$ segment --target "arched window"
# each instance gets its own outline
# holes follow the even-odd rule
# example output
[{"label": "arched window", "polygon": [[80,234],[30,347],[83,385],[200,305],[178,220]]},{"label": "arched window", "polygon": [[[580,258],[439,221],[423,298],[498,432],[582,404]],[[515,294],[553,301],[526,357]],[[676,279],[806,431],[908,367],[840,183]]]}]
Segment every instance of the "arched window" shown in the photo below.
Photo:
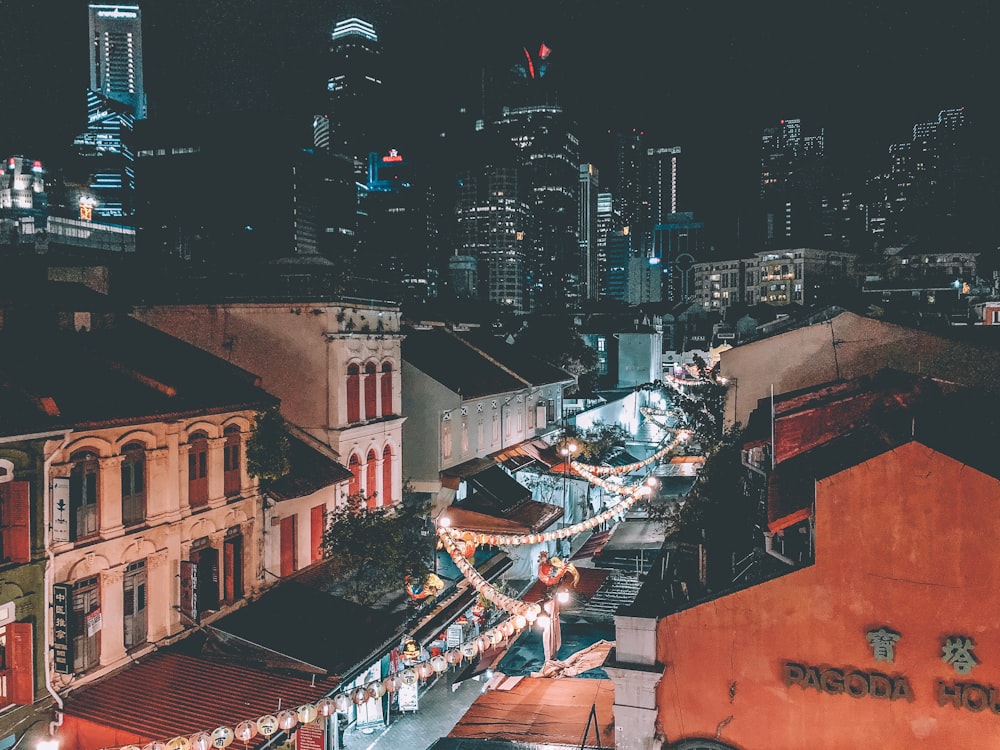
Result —
[{"label": "arched window", "polygon": [[360,412],[360,367],[356,364],[352,364],[348,366],[347,387],[347,419],[348,423],[355,423],[361,421]]},{"label": "arched window", "polygon": [[361,492],[361,469],[360,460],[356,454],[352,454],[349,459],[348,468],[352,475],[349,484],[348,492],[350,496],[354,496]]},{"label": "arched window", "polygon": [[392,364],[387,362],[382,364],[381,385],[381,407],[383,415],[391,415],[395,414],[393,399],[393,391]]},{"label": "arched window", "polygon": [[369,508],[375,508],[378,504],[377,479],[378,475],[377,458],[377,453],[373,450],[369,450],[366,461],[366,493],[368,498],[367,503]]},{"label": "arched window", "polygon": [[145,473],[144,446],[139,443],[130,443],[122,448],[121,479],[122,522],[124,526],[130,526],[142,523],[145,519]]},{"label": "arched window", "polygon": [[188,486],[189,504],[194,507],[206,505],[208,501],[208,443],[207,434],[203,432],[195,432],[188,439],[189,450],[188,457]]},{"label": "arched window", "polygon": [[376,366],[374,362],[370,362],[365,365],[364,393],[365,407],[365,419],[372,419],[378,416],[377,403],[377,381]]},{"label": "arched window", "polygon": [[70,538],[74,541],[98,534],[98,477],[99,467],[97,454],[90,451],[82,451],[72,455],[70,460],[74,462],[70,477]]},{"label": "arched window", "polygon": [[240,430],[237,425],[231,425],[225,429],[224,466],[224,492],[227,497],[239,494],[241,489],[241,443]]},{"label": "arched window", "polygon": [[392,456],[392,451],[390,446],[386,445],[383,451],[382,462],[382,497],[384,506],[392,504],[394,498],[392,480],[393,475]]}]

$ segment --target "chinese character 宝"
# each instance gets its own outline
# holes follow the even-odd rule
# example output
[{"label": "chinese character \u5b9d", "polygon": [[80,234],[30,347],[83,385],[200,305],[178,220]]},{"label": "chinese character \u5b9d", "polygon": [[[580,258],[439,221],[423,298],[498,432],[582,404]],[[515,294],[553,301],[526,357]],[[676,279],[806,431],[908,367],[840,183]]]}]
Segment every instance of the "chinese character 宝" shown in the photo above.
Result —
[{"label": "chinese character \u5b9d", "polygon": [[883,627],[877,630],[867,632],[867,639],[873,648],[873,652],[875,660],[889,663],[893,663],[894,659],[894,644],[900,640],[900,634]]},{"label": "chinese character \u5b9d", "polygon": [[979,663],[977,658],[971,653],[975,645],[972,638],[963,636],[950,636],[945,641],[942,648],[944,663],[952,665],[958,674],[969,674],[975,666]]}]

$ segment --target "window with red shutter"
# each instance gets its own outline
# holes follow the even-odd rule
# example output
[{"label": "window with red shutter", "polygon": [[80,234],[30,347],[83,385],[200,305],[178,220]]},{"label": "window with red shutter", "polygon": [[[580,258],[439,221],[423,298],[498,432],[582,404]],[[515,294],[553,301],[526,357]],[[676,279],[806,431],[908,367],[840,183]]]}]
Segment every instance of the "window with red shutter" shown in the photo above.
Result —
[{"label": "window with red shutter", "polygon": [[291,575],[297,568],[296,540],[296,516],[289,516],[281,519],[280,524],[280,575],[283,577]]},{"label": "window with red shutter", "polygon": [[366,462],[366,481],[367,507],[372,508],[377,507],[378,503],[377,472],[377,457],[374,450],[370,450],[367,455]]},{"label": "window with red shutter", "polygon": [[355,423],[361,421],[360,412],[360,368],[356,363],[348,366],[346,394],[347,402],[347,419],[348,423]]},{"label": "window with red shutter", "polygon": [[32,624],[14,622],[0,628],[0,707],[8,705],[31,705],[34,700],[34,676]]},{"label": "window with red shutter", "polygon": [[360,460],[355,453],[350,456],[348,467],[352,474],[349,484],[348,492],[350,496],[354,496],[361,492],[361,469]]},{"label": "window with red shutter", "polygon": [[365,419],[372,419],[378,416],[377,403],[377,380],[376,365],[370,361],[365,367],[364,393],[365,399]]},{"label": "window with red shutter", "polygon": [[226,428],[225,433],[224,462],[224,492],[227,497],[238,495],[241,489],[241,442],[239,426],[231,426]]},{"label": "window with red shutter", "polygon": [[189,502],[190,506],[202,506],[208,504],[208,478],[207,474],[208,458],[208,442],[206,433],[194,433],[189,437],[188,470],[188,482]]},{"label": "window with red shutter", "polygon": [[392,477],[393,473],[392,466],[392,454],[391,447],[386,445],[383,452],[382,477],[382,502],[384,506],[392,504],[394,495],[393,497]]},{"label": "window with red shutter", "polygon": [[388,363],[382,364],[381,385],[381,410],[383,415],[390,415],[395,414],[393,402],[392,364]]},{"label": "window with red shutter", "polygon": [[17,482],[0,483],[0,563],[6,562],[25,563],[30,561],[31,536],[30,531],[30,483],[25,481]]},{"label": "window with red shutter", "polygon": [[323,537],[325,529],[325,505],[321,504],[311,508],[310,516],[311,526],[311,562],[315,562],[321,560],[323,556]]}]

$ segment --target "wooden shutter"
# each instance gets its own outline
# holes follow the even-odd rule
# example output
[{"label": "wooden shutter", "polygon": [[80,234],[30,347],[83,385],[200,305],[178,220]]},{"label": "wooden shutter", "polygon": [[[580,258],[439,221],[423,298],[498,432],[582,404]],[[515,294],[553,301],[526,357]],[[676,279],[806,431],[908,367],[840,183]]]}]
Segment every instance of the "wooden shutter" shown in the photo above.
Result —
[{"label": "wooden shutter", "polygon": [[7,483],[8,502],[7,504],[8,516],[5,520],[7,528],[7,546],[5,553],[11,562],[24,563],[30,562],[31,535],[30,530],[30,483],[25,481]]},{"label": "wooden shutter", "polygon": [[34,700],[34,679],[32,623],[10,623],[6,626],[8,635],[8,696],[12,704],[21,705],[31,705]]},{"label": "wooden shutter", "polygon": [[311,530],[311,562],[315,562],[321,560],[323,555],[323,549],[322,545],[325,528],[325,505],[321,504],[313,507],[310,512]]},{"label": "wooden shutter", "polygon": [[280,575],[283,577],[290,575],[296,570],[296,516],[289,516],[281,519],[280,532]]}]

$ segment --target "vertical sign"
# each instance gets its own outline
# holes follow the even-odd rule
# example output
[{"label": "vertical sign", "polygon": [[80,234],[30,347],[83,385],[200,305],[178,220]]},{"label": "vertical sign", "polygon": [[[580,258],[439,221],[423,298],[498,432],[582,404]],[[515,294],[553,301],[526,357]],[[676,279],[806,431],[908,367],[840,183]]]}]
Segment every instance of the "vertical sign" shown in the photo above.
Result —
[{"label": "vertical sign", "polygon": [[198,622],[197,584],[198,574],[196,564],[190,561],[182,560],[180,564],[180,610],[183,615],[194,622]]},{"label": "vertical sign", "polygon": [[56,542],[69,541],[70,537],[70,482],[68,477],[57,477],[52,480],[51,500],[52,504],[52,541]]},{"label": "vertical sign", "polygon": [[53,625],[53,647],[55,672],[63,674],[71,674],[73,660],[71,635],[69,626],[72,597],[72,589],[70,584],[53,584],[53,608],[54,612]]}]

